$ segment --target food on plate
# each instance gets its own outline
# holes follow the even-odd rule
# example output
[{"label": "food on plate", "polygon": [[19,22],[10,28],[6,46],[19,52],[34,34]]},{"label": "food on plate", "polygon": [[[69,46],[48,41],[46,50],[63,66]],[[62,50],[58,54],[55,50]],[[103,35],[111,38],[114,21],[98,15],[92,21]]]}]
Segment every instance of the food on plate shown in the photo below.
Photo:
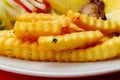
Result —
[{"label": "food on plate", "polygon": [[19,21],[27,21],[25,22],[29,21],[33,21],[44,20],[51,20],[62,19],[66,16],[65,15],[61,15],[53,14],[55,15],[51,14],[47,14],[41,13],[40,14],[36,13],[23,13],[25,14],[21,14],[16,17],[16,20]]},{"label": "food on plate", "polygon": [[105,5],[105,11],[107,19],[114,21],[117,21],[120,25],[120,3],[119,5],[120,1],[120,0],[103,0]]},{"label": "food on plate", "polygon": [[102,0],[90,0],[90,2],[86,4],[81,8],[79,12],[83,14],[88,14],[88,16],[91,16],[103,19],[103,20],[107,20],[106,19],[105,11],[104,10],[105,6]]},{"label": "food on plate", "polygon": [[48,2],[45,1],[47,0],[12,0],[15,2],[20,6],[24,8],[27,12],[35,12],[40,13],[41,12],[45,12],[49,11],[50,6]]},{"label": "food on plate", "polygon": [[3,36],[11,37],[15,37],[14,31],[12,30],[2,30],[4,31],[0,31],[0,37]]},{"label": "food on plate", "polygon": [[[0,3],[1,7],[0,8],[1,12],[0,13],[0,31],[0,44],[0,55],[5,56],[21,59],[29,60],[42,61],[72,62],[89,61],[96,61],[112,59],[120,55],[120,23],[118,18],[111,17],[108,17],[108,13],[113,15],[113,13],[117,12],[117,16],[120,11],[118,10],[113,10],[119,8],[119,7],[118,3],[113,9],[109,8],[112,3],[111,1],[107,0],[1,0]],[[118,0],[114,1],[118,2]]]},{"label": "food on plate", "polygon": [[120,9],[120,4],[119,6],[120,0],[113,0],[115,1],[111,0],[103,0],[103,1],[105,5],[105,13],[113,12]]},{"label": "food on plate", "polygon": [[82,32],[79,32],[62,35],[54,36],[41,36],[38,38],[38,42],[41,49],[47,51],[51,50],[54,51],[69,50],[79,48],[85,48],[94,44],[98,42],[99,42],[99,41],[103,36],[103,34],[99,31],[86,31]]},{"label": "food on plate", "polygon": [[20,14],[22,14],[28,12],[32,12],[30,13],[34,12],[39,13],[44,13],[42,12],[46,13],[50,11],[50,4],[45,0],[0,0],[0,7],[1,5],[0,10],[0,22],[1,22],[0,26],[0,30],[7,29],[12,29],[14,25],[15,20],[16,22],[16,17]]},{"label": "food on plate", "polygon": [[[11,29],[12,25],[10,21],[7,17],[7,14],[5,9],[1,6],[0,9],[0,30],[7,29]],[[6,26],[7,26],[7,27],[6,28]]]},{"label": "food on plate", "polygon": [[77,32],[84,31],[84,30],[73,23],[72,22],[71,18],[64,15],[56,15],[48,14],[40,13],[42,14],[34,13],[24,13],[26,14],[19,15],[15,23],[14,27],[14,31],[17,37],[22,39],[35,40],[40,36],[56,35],[59,35],[68,33]]},{"label": "food on plate", "polygon": [[15,33],[18,38],[24,39],[28,40],[26,39],[35,39],[36,40],[39,36],[44,35],[42,36],[53,35],[57,35],[61,34],[62,29],[62,25],[65,25],[60,22],[63,20],[58,20],[56,21],[46,21],[48,22],[44,21],[30,22],[20,22],[18,21],[15,23],[14,30]]},{"label": "food on plate", "polygon": [[69,16],[74,19],[72,19],[73,21],[73,23],[82,28],[86,30],[99,30],[104,33],[111,34],[111,33],[120,32],[120,25],[115,21],[107,20],[97,19],[96,17],[92,17],[85,14],[75,13],[71,11],[70,11],[66,14]]},{"label": "food on plate", "polygon": [[60,12],[61,13],[67,14],[66,13],[68,10],[72,10],[76,12],[79,11],[79,10],[82,6],[90,1],[91,0],[45,0],[47,1],[51,4],[52,8]]},{"label": "food on plate", "polygon": [[0,47],[0,55],[5,55],[11,57],[19,58],[22,59],[31,60],[35,60],[40,61],[38,60],[45,61],[52,61],[67,62],[71,62],[88,61],[93,61],[104,60],[115,57],[116,56],[120,53],[120,37],[114,37],[103,42],[102,42],[99,44],[86,48],[80,49],[75,49],[59,51],[44,51],[42,50],[37,42],[24,41],[15,37],[13,37],[1,36],[0,39],[0,45],[3,45],[1,46]]}]

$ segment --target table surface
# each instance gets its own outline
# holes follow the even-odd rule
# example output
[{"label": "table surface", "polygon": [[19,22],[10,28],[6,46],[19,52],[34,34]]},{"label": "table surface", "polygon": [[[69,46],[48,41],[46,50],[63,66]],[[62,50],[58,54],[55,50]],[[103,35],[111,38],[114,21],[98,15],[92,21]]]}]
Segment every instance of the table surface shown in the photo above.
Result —
[{"label": "table surface", "polygon": [[[61,78],[51,78],[40,77],[30,76],[18,74],[4,71],[0,70],[0,80],[53,80],[58,79],[56,80],[61,80]],[[68,79],[71,80],[78,80],[76,79],[85,80],[120,80],[120,72],[114,72],[116,73],[111,73],[109,74],[96,76],[88,77],[84,77],[70,78],[62,78],[64,80]]]}]

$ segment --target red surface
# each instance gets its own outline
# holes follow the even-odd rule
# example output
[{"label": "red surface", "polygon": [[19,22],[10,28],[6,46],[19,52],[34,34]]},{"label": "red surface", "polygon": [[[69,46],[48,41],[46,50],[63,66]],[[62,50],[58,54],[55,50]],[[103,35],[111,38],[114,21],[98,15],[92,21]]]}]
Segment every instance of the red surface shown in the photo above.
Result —
[{"label": "red surface", "polygon": [[82,80],[120,80],[120,72],[113,73],[105,75],[96,76],[88,77],[84,77],[70,78],[61,78],[63,79],[59,78],[51,78],[39,77],[29,76],[18,74],[8,72],[0,70],[0,80],[68,80],[66,79],[71,80],[79,80],[77,79]]}]

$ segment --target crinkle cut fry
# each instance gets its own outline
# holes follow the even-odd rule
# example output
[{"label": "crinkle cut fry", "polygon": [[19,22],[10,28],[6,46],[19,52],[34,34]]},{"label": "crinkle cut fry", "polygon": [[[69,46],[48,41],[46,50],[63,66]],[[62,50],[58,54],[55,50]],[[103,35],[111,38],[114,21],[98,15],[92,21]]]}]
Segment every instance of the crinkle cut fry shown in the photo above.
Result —
[{"label": "crinkle cut fry", "polygon": [[19,38],[24,39],[36,39],[41,35],[45,35],[43,36],[50,35],[56,35],[61,33],[61,28],[62,28],[61,24],[57,21],[51,22],[45,22],[41,21],[35,22],[22,22],[16,21],[14,28],[15,35]]},{"label": "crinkle cut fry", "polygon": [[102,43],[102,44],[97,45],[93,47],[91,47],[84,49],[78,49],[62,51],[57,52],[49,51],[42,51],[39,46],[37,42],[32,42],[32,43],[28,41],[25,42],[21,40],[14,37],[0,36],[0,45],[3,45],[1,46],[0,47],[0,55],[5,55],[11,57],[19,58],[29,60],[33,60],[50,61],[67,62],[72,62],[89,61],[106,60],[106,59],[115,57],[116,56],[120,53],[120,37],[115,37]]},{"label": "crinkle cut fry", "polygon": [[30,22],[24,22],[16,21],[14,28],[15,35],[19,38],[21,39],[30,40],[32,39],[37,40],[38,37],[41,36],[57,35],[59,35],[69,33],[76,32],[80,32],[85,31],[74,24],[72,23],[71,22],[70,18],[66,17],[66,18],[61,20],[45,21],[38,21],[34,22],[36,21]]},{"label": "crinkle cut fry", "polygon": [[15,37],[14,31],[12,30],[4,30],[0,31],[0,36],[4,36],[11,37]]},{"label": "crinkle cut fry", "polygon": [[71,17],[74,23],[78,26],[86,30],[99,30],[103,32],[103,33],[107,33],[108,34],[116,32],[120,32],[120,25],[116,22],[110,20],[106,20],[98,19],[95,17],[91,17],[85,14],[76,13],[71,11],[68,11],[67,16]]},{"label": "crinkle cut fry", "polygon": [[47,21],[59,19],[62,19],[66,17],[65,15],[59,15],[53,14],[55,15],[51,14],[39,13],[23,13],[25,14],[21,14],[17,16],[17,21],[22,21],[26,22],[31,21],[36,21],[40,20]]},{"label": "crinkle cut fry", "polygon": [[67,17],[66,19],[62,20],[47,21],[38,21],[34,22],[36,21],[32,22],[24,22],[16,21],[14,28],[15,35],[19,38],[24,39],[37,39],[39,36],[44,35],[44,36],[51,35],[58,35],[62,33],[62,27],[68,26],[69,21]]},{"label": "crinkle cut fry", "polygon": [[39,53],[37,42],[30,43],[32,42],[28,41],[24,41],[15,37],[11,37],[4,36],[0,37],[0,45],[4,45],[2,46],[0,46],[0,55],[4,55],[5,56],[18,58],[22,59],[31,60],[38,60],[38,51]]},{"label": "crinkle cut fry", "polygon": [[41,36],[38,38],[38,42],[41,49],[46,51],[50,50],[55,51],[67,50],[79,48],[85,48],[94,44],[98,42],[99,42],[99,41],[103,36],[103,34],[99,31],[86,31],[84,32],[77,32],[69,34],[54,36]]}]

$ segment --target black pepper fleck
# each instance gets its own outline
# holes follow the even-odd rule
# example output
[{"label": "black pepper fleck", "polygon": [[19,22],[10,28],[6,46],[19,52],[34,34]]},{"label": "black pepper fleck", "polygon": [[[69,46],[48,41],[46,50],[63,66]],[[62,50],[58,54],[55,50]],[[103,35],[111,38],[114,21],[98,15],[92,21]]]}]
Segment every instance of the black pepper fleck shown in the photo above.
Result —
[{"label": "black pepper fleck", "polygon": [[53,37],[52,43],[57,43],[58,39],[54,38]]}]

